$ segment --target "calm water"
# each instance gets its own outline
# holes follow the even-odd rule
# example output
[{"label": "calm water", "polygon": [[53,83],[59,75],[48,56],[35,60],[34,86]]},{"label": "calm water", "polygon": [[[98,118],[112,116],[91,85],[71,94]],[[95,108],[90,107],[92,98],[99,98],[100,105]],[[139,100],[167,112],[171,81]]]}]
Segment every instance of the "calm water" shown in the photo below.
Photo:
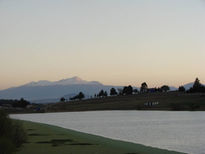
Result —
[{"label": "calm water", "polygon": [[79,131],[102,136],[110,138],[133,142],[155,147],[196,154],[205,154],[205,112],[189,112],[155,111],[96,111],[92,112],[72,112],[56,113],[34,114],[23,114],[11,115],[12,118],[14,118],[38,122],[55,125]]}]

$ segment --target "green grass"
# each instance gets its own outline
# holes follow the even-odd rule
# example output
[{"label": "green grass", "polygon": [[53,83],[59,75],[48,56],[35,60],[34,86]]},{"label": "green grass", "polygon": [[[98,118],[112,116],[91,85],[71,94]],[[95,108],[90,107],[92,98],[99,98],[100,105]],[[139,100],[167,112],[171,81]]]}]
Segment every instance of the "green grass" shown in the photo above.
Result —
[{"label": "green grass", "polygon": [[71,130],[45,124],[36,123],[24,121],[22,121],[24,127],[27,131],[28,137],[28,141],[18,150],[17,154],[176,154],[179,152],[176,152],[154,148],[132,143],[115,140],[110,139],[102,137],[79,132]]}]

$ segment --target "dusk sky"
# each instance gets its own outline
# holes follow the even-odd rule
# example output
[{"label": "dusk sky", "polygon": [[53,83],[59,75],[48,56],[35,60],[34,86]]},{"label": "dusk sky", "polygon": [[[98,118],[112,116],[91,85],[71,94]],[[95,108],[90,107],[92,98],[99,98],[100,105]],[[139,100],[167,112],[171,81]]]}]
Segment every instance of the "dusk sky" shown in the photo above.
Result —
[{"label": "dusk sky", "polygon": [[104,1],[96,0],[0,0],[0,89],[3,89],[27,83],[31,81],[46,80],[52,81],[78,76],[85,80],[91,81],[95,80],[108,85],[131,85],[139,87],[142,82],[146,81],[149,87],[157,87],[165,84],[178,87],[180,85],[194,81],[197,76],[205,84],[205,0],[102,0]]}]

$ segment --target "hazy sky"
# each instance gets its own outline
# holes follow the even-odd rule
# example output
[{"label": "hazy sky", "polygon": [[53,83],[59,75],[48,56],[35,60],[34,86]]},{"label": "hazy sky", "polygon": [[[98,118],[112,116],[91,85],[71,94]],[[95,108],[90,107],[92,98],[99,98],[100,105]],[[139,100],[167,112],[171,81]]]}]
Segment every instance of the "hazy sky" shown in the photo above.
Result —
[{"label": "hazy sky", "polygon": [[205,83],[205,0],[96,0],[0,0],[0,89],[2,89],[23,84],[31,81],[46,80],[57,80],[74,76],[78,76],[86,80],[96,80],[105,84],[120,85],[129,85],[138,86],[145,80],[150,87],[160,86],[164,84],[177,86],[192,81],[197,77]]}]

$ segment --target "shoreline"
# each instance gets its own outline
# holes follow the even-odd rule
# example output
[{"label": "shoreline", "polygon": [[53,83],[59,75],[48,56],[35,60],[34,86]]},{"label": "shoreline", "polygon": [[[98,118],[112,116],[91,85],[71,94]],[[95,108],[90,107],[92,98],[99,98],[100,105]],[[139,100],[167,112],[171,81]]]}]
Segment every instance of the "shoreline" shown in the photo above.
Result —
[{"label": "shoreline", "polygon": [[[119,153],[126,154],[155,154],[153,153],[162,154],[182,154],[181,152],[177,152],[143,145],[119,140],[112,139],[104,137],[81,132],[57,126],[41,123],[22,120],[17,120],[22,122],[24,126],[27,131],[32,130],[33,130],[32,133],[28,131],[28,143],[25,143],[21,149],[16,153],[18,154],[31,153],[29,154],[36,153],[41,154],[41,152],[46,153],[52,154],[59,153],[55,150],[61,150],[61,154],[71,152],[69,153],[74,153],[78,154],[83,153],[99,153],[106,154]],[[57,137],[59,141],[61,141],[65,140],[65,137],[68,137],[70,142],[71,140],[72,142],[57,146],[53,146],[49,142],[52,138],[53,136],[56,140]],[[41,150],[42,146],[42,145],[37,143],[44,143],[43,146],[47,145],[47,149]],[[41,141],[36,142],[37,140],[38,139]],[[34,146],[35,150],[33,151],[32,152]],[[63,136],[64,140],[61,140]],[[43,135],[47,134],[47,136]],[[37,150],[41,149],[40,151]]]}]

